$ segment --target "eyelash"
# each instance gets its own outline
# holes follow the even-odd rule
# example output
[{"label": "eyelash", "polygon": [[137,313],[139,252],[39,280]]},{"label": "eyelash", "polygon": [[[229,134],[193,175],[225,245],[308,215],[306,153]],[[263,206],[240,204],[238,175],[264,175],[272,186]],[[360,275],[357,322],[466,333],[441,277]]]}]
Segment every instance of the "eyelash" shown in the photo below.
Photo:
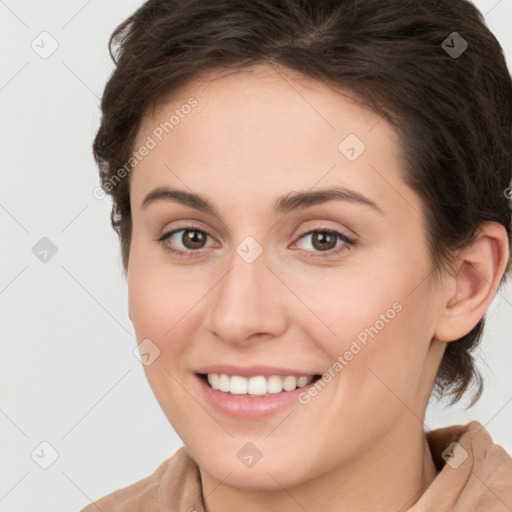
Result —
[{"label": "eyelash", "polygon": [[[302,233],[297,239],[297,241],[308,235],[315,233],[327,233],[336,236],[344,242],[340,247],[326,251],[312,251],[317,253],[313,257],[327,257],[336,255],[352,247],[357,247],[357,241],[336,230],[329,228],[316,228]],[[171,231],[156,239],[168,253],[186,258],[195,257],[196,253],[200,253],[202,249],[185,251],[174,249],[165,243],[172,235],[181,231],[194,231],[202,233],[207,236],[211,236],[209,234],[202,230],[190,225],[188,225],[175,230]]]}]

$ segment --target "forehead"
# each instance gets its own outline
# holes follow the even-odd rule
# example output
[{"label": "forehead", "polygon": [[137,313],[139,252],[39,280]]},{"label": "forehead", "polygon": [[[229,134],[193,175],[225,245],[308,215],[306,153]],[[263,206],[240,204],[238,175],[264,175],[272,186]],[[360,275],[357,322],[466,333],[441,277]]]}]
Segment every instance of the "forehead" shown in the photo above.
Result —
[{"label": "forehead", "polygon": [[[349,91],[337,90],[290,70],[253,67],[242,71],[230,72],[215,70],[204,74],[174,91],[158,103],[143,119],[133,149],[141,147],[150,137],[155,143],[154,147],[135,168],[131,177],[131,196],[139,205],[144,195],[152,188],[166,184],[177,185],[210,195],[212,190],[217,196],[230,195],[230,186],[236,185],[240,194],[262,199],[279,195],[293,189],[311,188],[317,183],[324,185],[346,185],[377,189],[376,193],[385,197],[391,194],[390,184],[400,179],[399,142],[395,131],[379,114],[361,105]],[[381,171],[388,176],[388,184],[381,178]]]},{"label": "forehead", "polygon": [[[381,121],[380,115],[364,105],[352,91],[341,87],[334,89],[325,84],[287,68],[274,68],[260,65],[236,71],[210,70],[201,74],[162,98],[145,114],[137,137],[139,141],[161,123],[168,121],[174,112],[179,115],[178,123],[172,128],[174,135],[179,135],[178,124],[192,125],[197,136],[208,134],[209,139],[214,132],[220,136],[230,129],[241,136],[250,135],[245,144],[249,145],[254,135],[262,139],[272,140],[272,133],[283,127],[290,137],[306,134],[311,137],[315,131],[321,139],[327,131],[338,132],[335,138],[341,135],[340,131],[348,128],[363,135]],[[396,134],[388,124],[380,129],[389,137],[393,138]],[[197,104],[191,113],[187,106],[193,97]],[[239,129],[243,127],[244,131],[240,134]],[[187,123],[180,123],[187,118]]]}]

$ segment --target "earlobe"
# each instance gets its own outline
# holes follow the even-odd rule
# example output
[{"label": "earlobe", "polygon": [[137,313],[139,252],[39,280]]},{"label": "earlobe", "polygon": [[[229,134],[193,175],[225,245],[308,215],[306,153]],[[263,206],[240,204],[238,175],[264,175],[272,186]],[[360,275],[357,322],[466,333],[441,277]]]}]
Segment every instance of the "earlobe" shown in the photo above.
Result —
[{"label": "earlobe", "polygon": [[451,292],[441,313],[434,336],[438,340],[447,342],[461,338],[470,332],[482,318],[490,305],[497,291],[500,282],[507,265],[509,254],[507,232],[501,224],[494,222],[486,222],[481,225],[476,238],[471,245],[461,251],[459,258],[458,271],[452,279],[455,280],[455,293]]}]

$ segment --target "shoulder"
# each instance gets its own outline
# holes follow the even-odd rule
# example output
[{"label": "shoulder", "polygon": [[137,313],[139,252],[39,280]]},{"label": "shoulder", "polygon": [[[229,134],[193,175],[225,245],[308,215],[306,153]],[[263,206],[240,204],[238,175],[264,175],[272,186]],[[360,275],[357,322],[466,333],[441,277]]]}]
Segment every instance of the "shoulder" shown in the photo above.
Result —
[{"label": "shoulder", "polygon": [[188,494],[187,501],[195,494],[200,493],[200,480],[197,466],[184,447],[180,447],[174,455],[160,464],[153,474],[139,481],[105,496],[85,507],[81,512],[122,512],[134,511],[141,512],[157,512],[163,509],[164,502],[181,501],[183,494]]},{"label": "shoulder", "polygon": [[465,425],[454,425],[430,431],[426,433],[427,439],[436,459],[444,458],[443,451],[448,448],[451,443],[456,443],[461,446],[467,451],[485,458],[488,458],[490,454],[493,460],[508,465],[512,464],[512,459],[509,453],[500,445],[494,442],[490,434],[480,422],[474,420]]},{"label": "shoulder", "polygon": [[465,425],[454,425],[427,432],[427,439],[434,461],[439,472],[415,507],[410,511],[431,510],[468,510],[468,504],[471,510],[492,512],[504,509],[506,503],[511,511],[512,504],[512,459],[508,452],[499,444],[495,443],[490,434],[480,422],[472,421]]}]

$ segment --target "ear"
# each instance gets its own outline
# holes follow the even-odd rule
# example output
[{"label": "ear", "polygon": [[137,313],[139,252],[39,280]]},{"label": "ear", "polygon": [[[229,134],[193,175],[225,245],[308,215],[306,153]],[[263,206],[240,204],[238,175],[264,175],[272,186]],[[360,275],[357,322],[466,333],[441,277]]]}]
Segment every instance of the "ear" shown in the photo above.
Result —
[{"label": "ear", "polygon": [[450,286],[447,286],[446,303],[440,314],[434,335],[435,339],[447,342],[461,338],[470,332],[482,318],[490,305],[497,291],[500,281],[507,266],[509,255],[509,245],[507,233],[504,226],[496,222],[483,222],[478,231],[477,237],[472,244],[461,251],[456,266],[458,270],[456,274],[448,278]]}]

